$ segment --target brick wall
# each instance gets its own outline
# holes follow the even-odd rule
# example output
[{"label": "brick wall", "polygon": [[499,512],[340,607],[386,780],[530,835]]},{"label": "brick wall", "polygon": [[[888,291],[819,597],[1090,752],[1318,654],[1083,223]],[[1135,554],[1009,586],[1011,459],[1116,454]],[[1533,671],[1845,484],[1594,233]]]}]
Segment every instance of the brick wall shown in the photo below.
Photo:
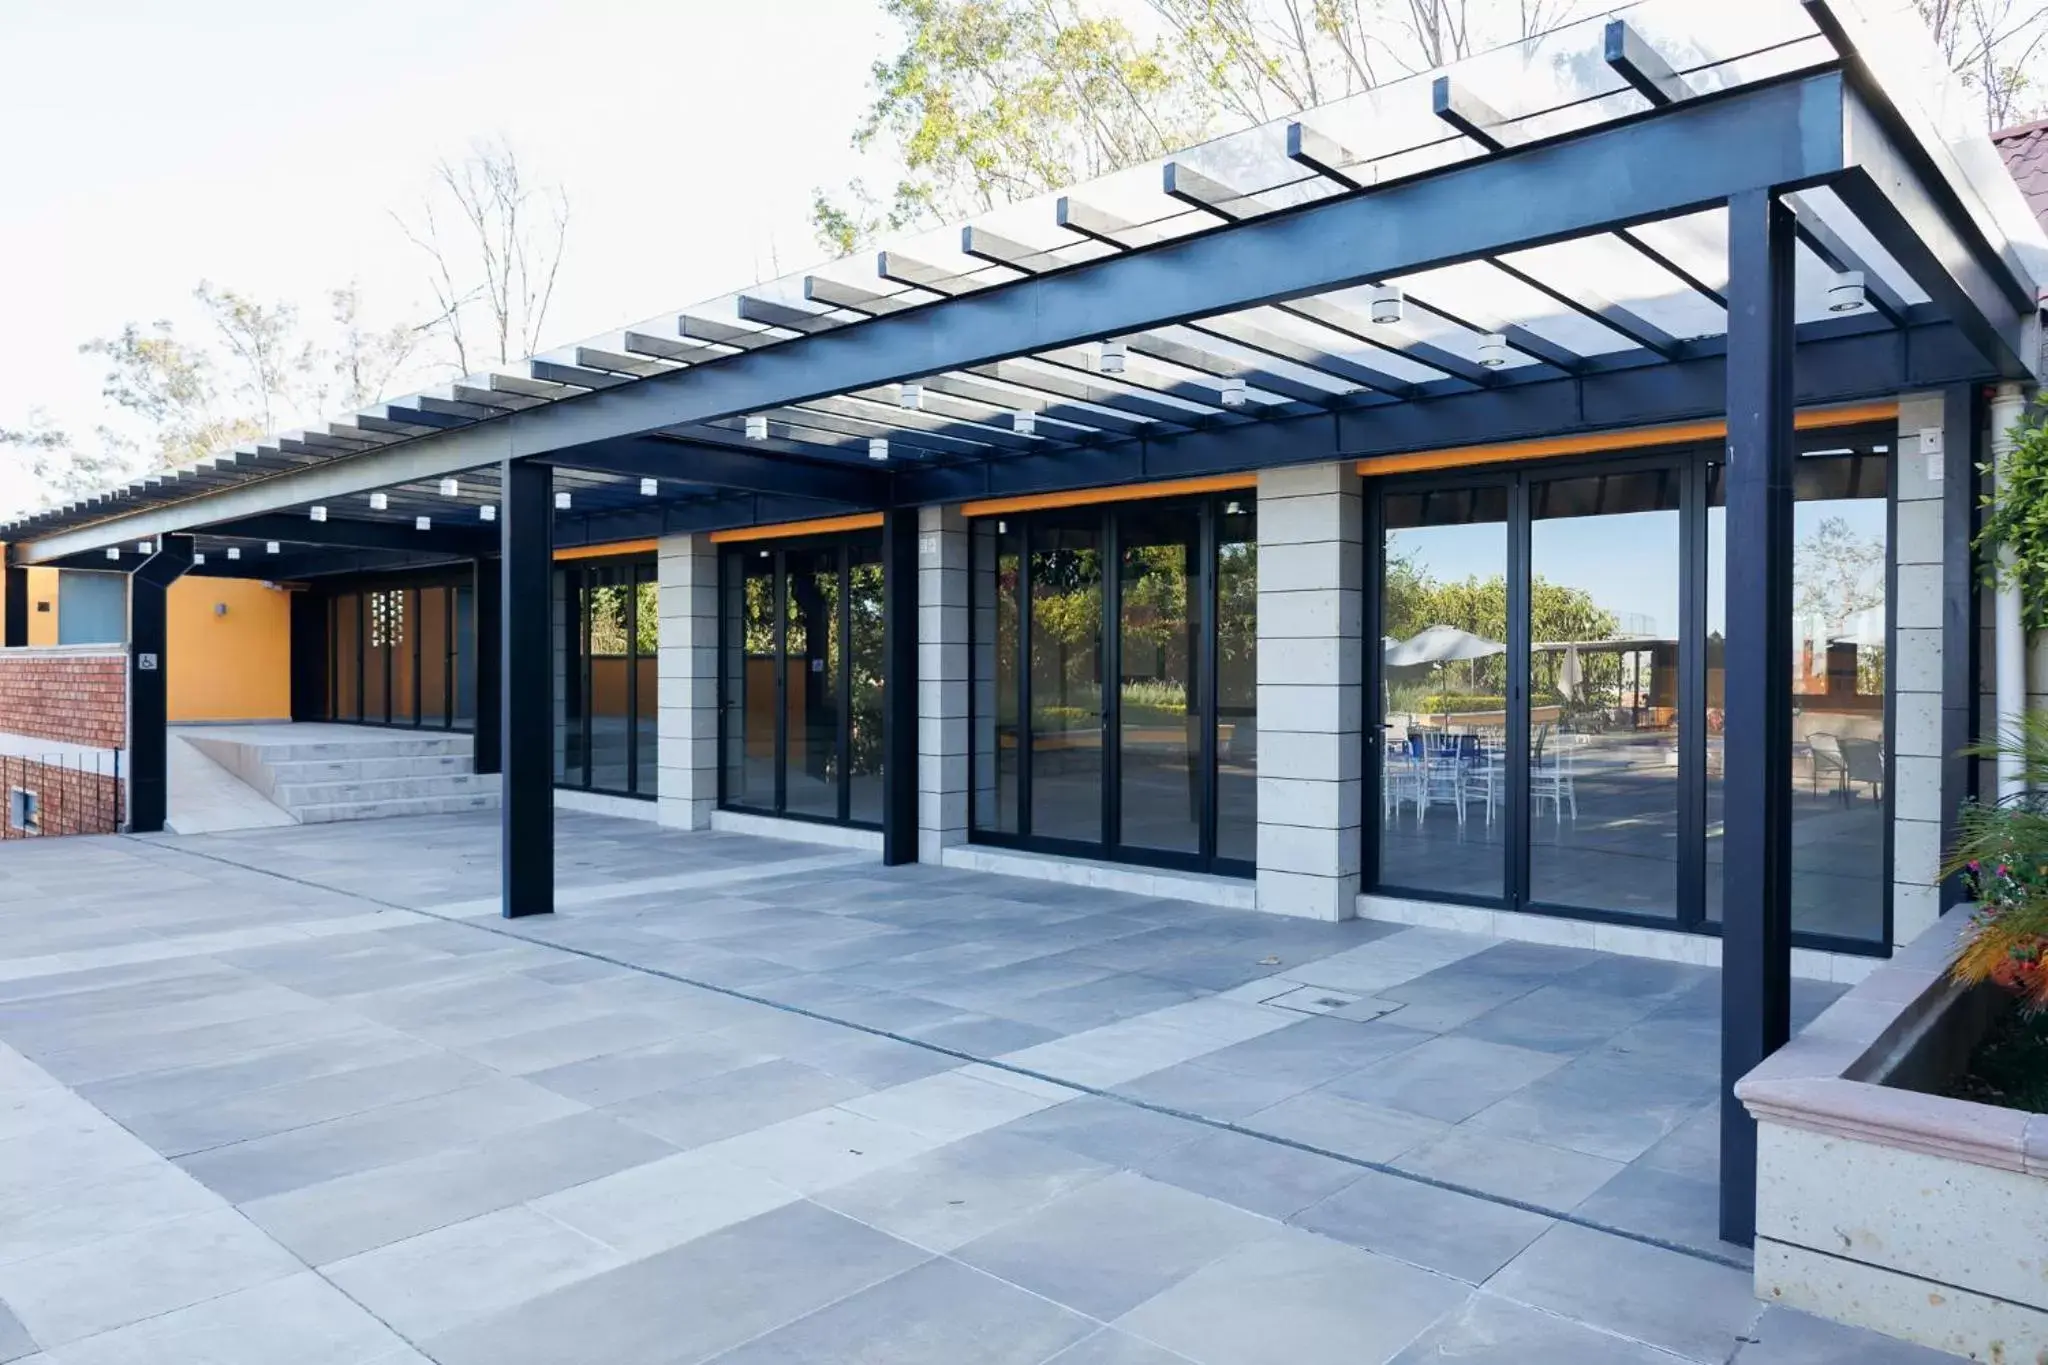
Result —
[{"label": "brick wall", "polygon": [[122,749],[126,742],[126,656],[103,648],[32,647],[0,650],[0,732],[101,749]]},{"label": "brick wall", "polygon": [[[123,797],[121,785],[114,775],[114,756],[72,758],[51,762],[0,755],[0,839],[45,836],[115,833],[120,827]],[[37,796],[38,818],[33,832],[15,825],[12,820],[12,794],[17,790],[33,791]]]}]

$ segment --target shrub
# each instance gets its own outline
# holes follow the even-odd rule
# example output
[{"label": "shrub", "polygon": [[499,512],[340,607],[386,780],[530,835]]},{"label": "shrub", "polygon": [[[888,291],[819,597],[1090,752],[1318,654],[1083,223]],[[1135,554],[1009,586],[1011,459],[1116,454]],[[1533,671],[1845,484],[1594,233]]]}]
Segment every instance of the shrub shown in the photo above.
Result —
[{"label": "shrub", "polygon": [[[2037,798],[2028,797],[1989,805],[1967,804],[1960,814],[1958,835],[1942,873],[1961,876],[1965,888],[1978,905],[1965,932],[1952,967],[1953,979],[1969,985],[1989,979],[2015,994],[2028,1012],[2048,1009],[2048,807]],[[2020,724],[1994,742],[1973,747],[1968,753],[1980,757],[2016,756],[2029,786],[2048,785],[2048,712],[2028,713]]]}]

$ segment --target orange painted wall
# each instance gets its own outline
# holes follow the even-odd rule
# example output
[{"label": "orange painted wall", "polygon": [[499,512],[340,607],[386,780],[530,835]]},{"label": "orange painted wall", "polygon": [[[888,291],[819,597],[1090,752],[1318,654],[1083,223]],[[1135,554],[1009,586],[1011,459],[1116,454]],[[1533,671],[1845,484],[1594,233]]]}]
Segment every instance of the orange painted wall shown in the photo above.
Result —
[{"label": "orange painted wall", "polygon": [[[290,718],[290,594],[253,580],[189,577],[174,583],[168,594],[168,711],[171,722],[279,720]],[[216,604],[226,605],[226,615],[215,615]]]},{"label": "orange painted wall", "polygon": [[[55,569],[31,567],[28,572],[29,594],[29,608],[28,645],[33,646],[45,646],[58,644],[58,575]],[[49,609],[46,613],[37,609],[39,603],[48,603]]]}]

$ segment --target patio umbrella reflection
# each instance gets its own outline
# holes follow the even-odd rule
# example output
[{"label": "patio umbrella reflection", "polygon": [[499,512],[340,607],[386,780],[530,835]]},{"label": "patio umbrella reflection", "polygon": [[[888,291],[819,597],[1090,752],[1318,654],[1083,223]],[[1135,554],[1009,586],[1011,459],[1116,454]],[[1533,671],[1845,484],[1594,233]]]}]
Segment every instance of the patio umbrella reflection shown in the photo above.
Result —
[{"label": "patio umbrella reflection", "polygon": [[1441,624],[1429,626],[1413,636],[1386,649],[1385,662],[1390,666],[1401,667],[1485,658],[1504,653],[1504,645],[1456,627]]}]

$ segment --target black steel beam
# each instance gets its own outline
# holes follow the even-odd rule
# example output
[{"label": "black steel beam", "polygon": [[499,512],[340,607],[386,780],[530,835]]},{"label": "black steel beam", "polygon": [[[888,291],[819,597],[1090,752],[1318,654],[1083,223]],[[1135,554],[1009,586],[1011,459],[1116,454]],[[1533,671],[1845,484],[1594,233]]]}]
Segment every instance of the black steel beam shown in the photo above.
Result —
[{"label": "black steel beam", "polygon": [[918,513],[915,508],[901,508],[885,513],[882,531],[884,614],[883,772],[883,863],[893,867],[918,860],[918,812],[919,576]]},{"label": "black steel beam", "polygon": [[190,536],[172,535],[160,537],[152,554],[130,574],[128,622],[128,830],[137,833],[162,832],[167,814],[167,693],[168,659],[167,594],[171,585],[189,568],[193,551]]},{"label": "black steel beam", "polygon": [[1366,182],[1346,169],[1359,163],[1357,156],[1333,139],[1297,121],[1289,124],[1287,130],[1286,154],[1289,158],[1346,189],[1361,189]]},{"label": "black steel beam", "polygon": [[652,435],[620,438],[555,451],[539,458],[541,463],[637,478],[649,477],[734,490],[803,496],[864,508],[885,506],[889,491],[888,475],[872,469],[789,456],[772,456],[700,442]]},{"label": "black steel beam", "polygon": [[1794,430],[1794,218],[1768,190],[1738,195],[1729,205],[1730,303],[1727,378],[1726,544],[1738,548],[1727,556],[1725,670],[1721,1109],[1719,1233],[1726,1242],[1749,1246],[1755,1235],[1757,1126],[1733,1088],[1789,1037],[1791,936],[1791,683]]},{"label": "black steel beam", "polygon": [[0,621],[4,621],[4,630],[0,630],[0,647],[19,648],[28,645],[28,624],[30,612],[28,573],[26,566],[6,565],[4,569],[4,592],[0,592]]},{"label": "black steel beam", "polygon": [[1611,68],[1654,105],[1663,106],[1691,97],[1696,93],[1684,78],[1623,19],[1612,19],[1604,29],[1604,61]]},{"label": "black steel beam", "polygon": [[318,523],[308,517],[279,512],[198,528],[198,534],[211,537],[371,550],[387,550],[465,558],[488,552],[496,547],[498,537],[486,528],[437,524],[424,532],[400,521],[372,521],[331,516]]},{"label": "black steel beam", "polygon": [[543,465],[509,459],[502,464],[500,595],[503,611],[500,633],[501,912],[508,919],[552,912],[554,907],[552,649],[552,499],[551,470]]},{"label": "black steel beam", "polygon": [[[1965,800],[1978,795],[1973,778],[1979,766],[1962,752],[1977,734],[1975,705],[1981,641],[1977,612],[1979,602],[1975,555],[1964,551],[1977,534],[1983,408],[1979,386],[1959,383],[1943,391],[1942,464],[1940,484],[1943,557],[1942,563],[1941,690],[1941,848],[1953,848]],[[1960,877],[1952,877],[1942,886],[1940,908],[1946,910],[1966,898]],[[1902,431],[1897,449],[1901,458],[1913,434]],[[1895,479],[1902,478],[1906,460],[1895,457]],[[1924,450],[1919,469],[1928,472]]]}]

